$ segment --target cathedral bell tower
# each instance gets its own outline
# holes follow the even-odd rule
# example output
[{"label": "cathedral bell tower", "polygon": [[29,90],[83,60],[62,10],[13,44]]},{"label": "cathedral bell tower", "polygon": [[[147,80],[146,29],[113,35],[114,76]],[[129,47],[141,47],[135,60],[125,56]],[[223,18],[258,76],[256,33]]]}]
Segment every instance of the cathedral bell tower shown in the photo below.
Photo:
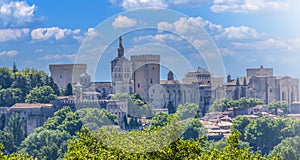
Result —
[{"label": "cathedral bell tower", "polygon": [[127,93],[131,91],[130,86],[132,71],[132,65],[130,61],[124,56],[124,50],[122,42],[122,36],[120,36],[119,39],[118,56],[112,61],[111,62],[111,77],[112,81],[113,93]]}]

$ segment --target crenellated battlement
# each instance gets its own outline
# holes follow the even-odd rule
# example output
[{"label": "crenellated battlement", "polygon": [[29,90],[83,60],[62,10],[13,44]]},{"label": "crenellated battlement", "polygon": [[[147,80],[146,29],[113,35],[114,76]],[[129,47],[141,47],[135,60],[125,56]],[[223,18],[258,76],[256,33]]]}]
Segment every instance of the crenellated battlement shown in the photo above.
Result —
[{"label": "crenellated battlement", "polygon": [[137,61],[154,61],[159,63],[160,61],[160,55],[135,55],[131,56],[131,61],[134,61],[132,62]]},{"label": "crenellated battlement", "polygon": [[69,69],[67,70],[71,69],[74,70],[72,69],[76,70],[78,69],[82,70],[86,70],[87,68],[87,64],[50,64],[49,67],[50,71],[53,70],[64,70]]}]

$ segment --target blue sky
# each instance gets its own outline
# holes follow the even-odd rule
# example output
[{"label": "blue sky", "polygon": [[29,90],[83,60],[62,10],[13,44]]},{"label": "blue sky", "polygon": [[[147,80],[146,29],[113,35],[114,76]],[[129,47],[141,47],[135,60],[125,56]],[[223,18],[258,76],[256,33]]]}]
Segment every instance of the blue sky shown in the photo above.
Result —
[{"label": "blue sky", "polygon": [[[15,61],[19,69],[32,67],[48,71],[48,64],[57,63],[73,63],[77,55],[84,50],[85,43],[89,42],[89,37],[101,37],[105,33],[145,26],[151,24],[164,28],[171,28],[186,35],[186,39],[172,33],[155,29],[148,29],[134,30],[124,35],[124,46],[129,55],[134,52],[161,53],[157,50],[156,44],[175,50],[182,54],[193,68],[200,66],[208,68],[206,59],[196,54],[195,46],[207,44],[188,37],[194,35],[189,31],[199,27],[208,34],[207,40],[211,39],[216,46],[224,62],[225,72],[233,77],[244,76],[246,67],[258,67],[262,64],[266,67],[273,67],[276,75],[287,75],[300,78],[300,21],[298,16],[300,12],[299,8],[300,4],[299,0],[91,0],[87,1],[51,0],[47,1],[37,0],[14,1],[8,0],[0,0],[0,66],[11,66]],[[112,43],[105,45],[105,50],[96,67],[96,73],[89,71],[97,80],[109,80],[110,60],[117,55],[117,35],[111,35]],[[150,7],[161,8],[177,11],[186,17],[169,16],[168,21],[158,15],[154,17],[159,21],[150,22],[154,16],[148,15],[133,14],[131,9],[141,9]],[[172,55],[167,62],[176,64],[179,59]],[[106,23],[110,19],[110,28],[101,29],[101,24]],[[103,44],[92,44],[96,48]],[[142,47],[148,44],[155,44],[147,47]],[[91,55],[94,53],[85,53]]]}]

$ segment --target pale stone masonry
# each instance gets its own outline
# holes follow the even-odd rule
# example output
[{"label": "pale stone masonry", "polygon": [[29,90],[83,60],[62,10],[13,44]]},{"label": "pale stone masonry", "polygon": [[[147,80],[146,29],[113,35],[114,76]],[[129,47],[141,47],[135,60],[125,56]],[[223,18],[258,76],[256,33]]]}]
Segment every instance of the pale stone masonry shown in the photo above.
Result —
[{"label": "pale stone masonry", "polygon": [[273,76],[273,68],[265,68],[261,65],[260,68],[256,68],[246,69],[247,77],[238,78],[234,80],[231,79],[230,74],[227,78],[227,83],[225,84],[226,92],[226,99],[238,99],[243,97],[250,98],[257,98],[263,100],[264,104],[268,104],[274,100],[281,101],[287,101],[290,106],[294,102],[299,101],[299,79],[286,76]]},{"label": "pale stone masonry", "polygon": [[7,112],[9,116],[15,113],[18,113],[22,122],[22,125],[24,129],[25,133],[26,137],[27,136],[33,132],[35,128],[36,128],[43,125],[44,122],[47,121],[48,118],[53,117],[54,113],[56,110],[55,106],[52,105],[52,104],[28,103],[16,103],[16,104],[9,108],[7,108]]},{"label": "pale stone masonry", "polygon": [[118,56],[112,61],[111,62],[111,77],[113,89],[113,93],[127,93],[131,92],[130,86],[132,74],[132,66],[131,61],[127,59],[124,55],[124,50],[122,42],[122,37],[120,37],[119,40]]},{"label": "pale stone masonry", "polygon": [[250,68],[246,69],[247,77],[259,76],[266,77],[273,76],[273,68],[264,68],[261,64],[260,68]]},{"label": "pale stone masonry", "polygon": [[119,93],[138,93],[145,101],[149,101],[149,88],[153,85],[160,83],[160,55],[137,55],[131,56],[129,61],[124,55],[124,50],[122,42],[122,37],[120,37],[119,40],[118,56],[111,62],[111,75],[113,91],[114,94]]},{"label": "pale stone masonry", "polygon": [[147,101],[149,101],[149,97],[150,87],[156,84],[160,84],[160,56],[158,55],[134,55],[136,56],[131,56],[133,75],[134,88],[134,92],[140,94],[143,99]]},{"label": "pale stone masonry", "polygon": [[59,88],[62,88],[65,89],[69,82],[70,84],[80,82],[80,75],[86,73],[87,68],[87,64],[50,64],[49,67],[50,73],[51,71],[51,76]]}]

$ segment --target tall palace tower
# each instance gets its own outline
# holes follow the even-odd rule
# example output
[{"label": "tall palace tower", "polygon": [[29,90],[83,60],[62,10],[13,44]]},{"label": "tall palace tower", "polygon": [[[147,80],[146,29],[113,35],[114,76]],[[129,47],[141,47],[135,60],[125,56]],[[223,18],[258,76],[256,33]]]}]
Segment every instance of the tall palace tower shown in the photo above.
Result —
[{"label": "tall palace tower", "polygon": [[120,35],[119,40],[118,56],[112,61],[111,62],[111,77],[112,81],[113,93],[129,93],[130,91],[130,85],[132,70],[131,72],[132,67],[131,63],[124,55],[124,50],[122,42],[122,38]]},{"label": "tall palace tower", "polygon": [[135,56],[131,56],[132,68],[133,74],[134,88],[134,92],[140,94],[140,95],[144,101],[149,101],[149,95],[150,91],[149,89],[152,85],[156,84],[160,84],[160,55],[133,55]]}]

